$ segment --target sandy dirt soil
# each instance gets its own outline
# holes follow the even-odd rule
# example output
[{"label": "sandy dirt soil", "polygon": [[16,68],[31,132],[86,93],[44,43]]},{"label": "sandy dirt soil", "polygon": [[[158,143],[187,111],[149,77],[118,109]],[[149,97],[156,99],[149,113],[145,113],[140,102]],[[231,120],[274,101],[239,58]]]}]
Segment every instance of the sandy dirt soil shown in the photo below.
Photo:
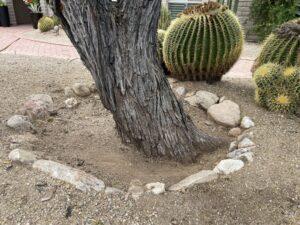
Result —
[{"label": "sandy dirt soil", "polygon": [[[83,193],[64,183],[50,178],[43,174],[28,167],[15,164],[11,167],[7,157],[9,151],[9,136],[16,134],[5,126],[5,120],[17,110],[30,94],[47,93],[53,97],[58,114],[47,121],[36,122],[38,142],[33,150],[41,158],[54,160],[80,169],[95,175],[107,184],[126,191],[131,180],[138,179],[144,183],[160,181],[170,185],[190,174],[203,169],[211,169],[226,155],[227,146],[215,152],[202,155],[193,165],[184,165],[164,159],[149,159],[140,154],[137,149],[122,144],[115,131],[112,116],[93,95],[87,98],[78,98],[80,105],[73,110],[62,108],[65,98],[63,88],[77,82],[92,83],[89,73],[78,60],[73,61],[6,55],[0,55],[0,121],[0,197],[0,224],[60,225],[71,224],[122,224],[129,225],[152,224],[159,225],[178,224],[205,225],[209,224],[266,225],[299,224],[300,218],[299,174],[300,138],[300,119],[269,112],[255,105],[253,99],[253,85],[250,80],[227,80],[211,86],[201,82],[174,83],[174,86],[185,86],[189,91],[208,90],[237,102],[241,107],[243,114],[251,117],[256,123],[254,140],[258,146],[255,152],[254,162],[246,165],[244,169],[224,179],[220,179],[208,184],[199,185],[183,193],[167,193],[161,196],[145,195],[136,202],[122,194],[114,196],[106,196],[101,193]],[[227,137],[228,129],[215,124],[207,125],[206,115],[202,110],[185,105],[187,111],[199,127],[207,132],[218,136]],[[54,190],[56,190],[52,198],[48,201],[42,203],[41,199]]]}]

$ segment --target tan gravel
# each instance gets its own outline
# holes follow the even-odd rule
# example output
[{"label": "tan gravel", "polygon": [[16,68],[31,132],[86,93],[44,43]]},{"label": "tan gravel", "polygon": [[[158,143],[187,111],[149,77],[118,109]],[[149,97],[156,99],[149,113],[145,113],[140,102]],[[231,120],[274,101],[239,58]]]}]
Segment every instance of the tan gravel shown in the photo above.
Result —
[{"label": "tan gravel", "polygon": [[[248,80],[233,80],[224,81],[212,86],[199,82],[174,83],[174,87],[185,85],[188,91],[206,90],[228,98],[239,104],[243,115],[251,117],[256,125],[252,130],[255,135],[254,141],[258,146],[254,153],[254,162],[245,166],[242,170],[227,177],[207,184],[201,184],[183,193],[168,192],[164,195],[156,196],[148,194],[135,201],[123,194],[108,196],[102,193],[83,193],[65,183],[52,179],[28,166],[12,165],[8,162],[9,144],[9,136],[16,134],[4,125],[5,120],[17,110],[30,94],[45,93],[51,95],[57,108],[64,105],[65,98],[63,88],[78,82],[91,83],[90,75],[79,61],[68,61],[52,59],[6,55],[0,54],[0,91],[1,95],[0,110],[0,138],[0,224],[7,225],[25,224],[36,225],[96,224],[115,225],[166,225],[171,224],[194,225],[224,224],[233,225],[266,225],[299,224],[300,218],[299,161],[300,151],[300,119],[268,112],[254,104],[252,83]],[[47,121],[36,122],[38,141],[33,150],[39,157],[60,162],[90,172],[108,184],[126,191],[131,180],[137,178],[143,183],[154,182],[165,182],[168,186],[201,169],[212,169],[227,153],[226,147],[214,153],[203,155],[194,165],[183,165],[163,159],[149,159],[140,154],[134,149],[121,143],[114,129],[114,123],[110,114],[93,95],[87,98],[78,98],[80,105],[74,109],[60,109],[57,116]],[[204,112],[186,105],[185,107],[197,125],[207,132],[226,137],[229,129],[208,122]]]}]

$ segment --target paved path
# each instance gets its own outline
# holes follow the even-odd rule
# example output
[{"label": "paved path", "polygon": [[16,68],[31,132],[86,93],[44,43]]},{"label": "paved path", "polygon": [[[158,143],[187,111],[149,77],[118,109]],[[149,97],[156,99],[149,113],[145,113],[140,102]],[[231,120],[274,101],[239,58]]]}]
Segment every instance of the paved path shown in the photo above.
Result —
[{"label": "paved path", "polygon": [[50,32],[47,35],[41,34],[41,38],[38,40],[34,35],[27,35],[33,32],[32,26],[25,25],[23,26],[15,26],[7,28],[0,27],[0,52],[3,54],[8,54],[27,55],[34,56],[49,57],[65,59],[69,59],[80,58],[75,48],[70,44],[64,44],[52,42],[54,38],[55,40],[54,34]]},{"label": "paved path", "polygon": [[[62,31],[59,36],[55,36],[52,32],[40,34],[38,31],[33,30],[31,26],[25,25],[21,26],[15,26],[7,28],[0,27],[0,54],[15,54],[35,56],[45,57],[49,57],[65,59],[71,59],[80,58],[76,50],[72,45],[66,36]],[[250,43],[245,43],[244,50],[240,59],[233,67],[224,77],[227,78],[252,78],[251,68],[259,52],[260,46],[256,44]]]}]

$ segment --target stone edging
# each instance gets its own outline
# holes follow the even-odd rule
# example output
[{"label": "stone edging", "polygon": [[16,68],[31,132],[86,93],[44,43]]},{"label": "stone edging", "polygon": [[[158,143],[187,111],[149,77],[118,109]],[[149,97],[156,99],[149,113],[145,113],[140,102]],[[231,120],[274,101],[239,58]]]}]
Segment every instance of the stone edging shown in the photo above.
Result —
[{"label": "stone edging", "polygon": [[[227,159],[221,160],[213,170],[203,170],[195,174],[189,176],[177,183],[172,185],[166,189],[165,184],[159,182],[149,183],[144,186],[139,180],[133,180],[130,184],[127,194],[131,195],[134,199],[138,199],[146,191],[156,195],[162,194],[168,191],[183,191],[197,184],[210,182],[219,178],[223,175],[228,175],[243,168],[246,162],[253,162],[253,156],[252,150],[256,148],[255,144],[250,140],[254,137],[252,132],[247,132],[248,129],[254,126],[253,121],[248,117],[244,117],[240,124],[241,128],[238,127],[233,128],[229,131],[229,135],[237,137],[235,141],[230,144],[229,151],[227,155]],[[83,171],[49,160],[37,159],[34,153],[21,149],[25,146],[32,146],[37,139],[33,134],[28,133],[24,135],[12,136],[10,143],[11,151],[8,156],[11,161],[29,165],[49,175],[53,178],[61,180],[71,184],[81,191],[103,191],[107,194],[123,193],[123,191],[113,187],[106,187],[103,181]],[[43,95],[34,95],[24,104],[25,110],[25,115],[30,110],[29,115],[40,116],[44,117],[53,110],[53,102],[51,96]],[[21,131],[31,131],[34,127],[31,122],[29,117],[22,115],[13,115],[7,122],[7,126],[13,129]],[[65,88],[65,96],[70,97],[76,95],[82,97],[87,97],[95,90],[94,86],[85,86],[81,84],[74,84],[73,89],[69,88]],[[213,93],[205,92],[213,99],[207,103],[194,101],[188,102],[193,106],[197,106],[203,104],[201,107],[209,111],[210,107],[223,103]],[[73,97],[65,100],[66,108],[72,108],[78,105],[77,100]],[[186,95],[187,91],[182,88],[178,88],[174,91],[178,94]],[[197,96],[197,93],[188,97]],[[242,129],[246,130],[242,135]]]}]

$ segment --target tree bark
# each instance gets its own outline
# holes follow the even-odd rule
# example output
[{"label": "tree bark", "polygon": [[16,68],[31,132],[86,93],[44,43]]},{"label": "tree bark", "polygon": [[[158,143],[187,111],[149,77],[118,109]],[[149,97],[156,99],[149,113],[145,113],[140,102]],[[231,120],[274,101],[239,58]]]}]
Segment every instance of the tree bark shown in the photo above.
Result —
[{"label": "tree bark", "polygon": [[160,9],[161,0],[119,0],[115,3],[108,0],[53,0],[52,7],[56,15],[61,18],[64,29],[79,53],[83,62],[91,73],[99,91],[102,102],[106,108],[112,112],[118,132],[124,142],[132,143],[147,155],[152,157],[165,156],[181,161],[193,161],[201,151],[214,149],[222,142],[218,139],[210,136],[197,129],[191,120],[184,112],[181,104],[174,95],[158,60],[156,48],[156,33]]}]

